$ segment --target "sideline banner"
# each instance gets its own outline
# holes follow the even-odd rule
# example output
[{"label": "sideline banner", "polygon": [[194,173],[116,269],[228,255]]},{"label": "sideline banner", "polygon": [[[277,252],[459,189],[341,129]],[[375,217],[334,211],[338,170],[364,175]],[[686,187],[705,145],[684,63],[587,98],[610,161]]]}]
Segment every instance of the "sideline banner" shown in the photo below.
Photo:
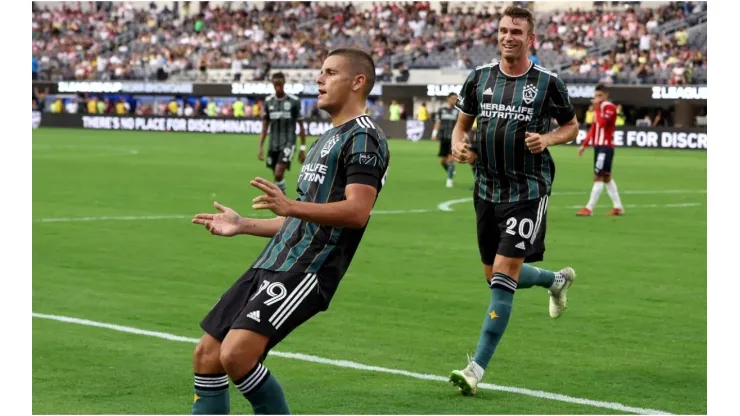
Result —
[{"label": "sideline banner", "polygon": [[[223,134],[261,134],[262,120],[257,118],[225,118],[125,115],[127,116],[42,113],[34,111],[33,116],[33,127],[60,127],[107,130],[193,132]],[[707,150],[707,133],[705,129],[660,128],[638,127],[618,127],[615,132],[615,146],[622,147],[684,149]],[[389,138],[417,141],[430,139],[434,122],[413,120],[401,121],[378,120],[377,123]],[[307,119],[304,123],[308,136],[319,136],[332,128],[330,121],[317,119]],[[587,129],[581,129],[577,139],[569,144],[578,145],[584,141],[587,133]]]}]

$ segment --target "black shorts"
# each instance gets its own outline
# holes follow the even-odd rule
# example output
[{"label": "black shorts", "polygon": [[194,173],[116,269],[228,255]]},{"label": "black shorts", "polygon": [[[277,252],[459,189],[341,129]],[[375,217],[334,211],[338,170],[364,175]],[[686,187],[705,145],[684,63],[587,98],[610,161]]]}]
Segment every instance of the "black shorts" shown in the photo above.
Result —
[{"label": "black shorts", "polygon": [[450,155],[451,155],[452,151],[451,146],[451,140],[447,139],[440,139],[439,142],[439,151],[438,156],[442,157],[446,157]]},{"label": "black shorts", "polygon": [[295,145],[289,147],[284,147],[278,150],[269,150],[266,160],[266,164],[268,168],[274,170],[275,166],[279,163],[286,165],[286,169],[290,170],[291,163],[295,150]]},{"label": "black shorts", "polygon": [[514,258],[524,258],[526,263],[542,261],[544,257],[547,207],[549,196],[527,201],[508,203],[493,203],[480,199],[476,196],[473,201],[476,213],[478,244],[482,263],[492,265],[497,254]]},{"label": "black shorts", "polygon": [[296,328],[318,313],[327,309],[327,303],[321,295],[317,275],[312,273],[278,272],[261,269],[250,268],[226,291],[201,322],[200,326],[207,333],[222,342],[231,329],[248,329],[270,338],[262,359],[266,357],[268,352]]},{"label": "black shorts", "polygon": [[614,148],[607,146],[597,146],[594,150],[594,173],[598,176],[607,176],[611,174],[612,170],[612,163],[614,155]]}]

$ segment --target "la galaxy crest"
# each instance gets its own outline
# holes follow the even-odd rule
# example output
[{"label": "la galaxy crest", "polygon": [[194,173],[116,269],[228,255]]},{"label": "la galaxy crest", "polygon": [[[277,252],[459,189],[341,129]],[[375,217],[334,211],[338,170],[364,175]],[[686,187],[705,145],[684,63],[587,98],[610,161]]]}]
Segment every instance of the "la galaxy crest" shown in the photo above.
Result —
[{"label": "la galaxy crest", "polygon": [[340,135],[336,134],[327,141],[321,150],[321,157],[326,157],[331,151],[331,150],[334,146],[340,139]]},{"label": "la galaxy crest", "polygon": [[529,85],[526,85],[523,91],[523,101],[527,104],[532,104],[534,101],[537,95],[537,90],[536,86],[532,84],[527,84]]}]

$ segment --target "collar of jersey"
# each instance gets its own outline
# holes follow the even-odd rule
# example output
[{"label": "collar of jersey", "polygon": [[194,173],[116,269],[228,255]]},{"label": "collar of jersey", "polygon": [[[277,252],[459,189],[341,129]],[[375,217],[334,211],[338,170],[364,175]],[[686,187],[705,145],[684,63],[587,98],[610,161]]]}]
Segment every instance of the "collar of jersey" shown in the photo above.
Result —
[{"label": "collar of jersey", "polygon": [[501,73],[506,76],[510,78],[518,78],[528,74],[534,66],[534,62],[530,60],[530,64],[529,68],[525,72],[518,76],[515,76],[507,74],[502,68],[501,62],[500,64],[499,62],[498,68]]}]

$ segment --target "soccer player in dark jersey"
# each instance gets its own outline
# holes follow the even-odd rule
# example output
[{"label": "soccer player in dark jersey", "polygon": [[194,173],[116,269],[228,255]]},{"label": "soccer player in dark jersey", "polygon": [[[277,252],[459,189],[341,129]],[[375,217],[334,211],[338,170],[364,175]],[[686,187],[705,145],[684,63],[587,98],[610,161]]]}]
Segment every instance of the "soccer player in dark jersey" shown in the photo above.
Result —
[{"label": "soccer player in dark jersey", "polygon": [[268,97],[264,103],[264,110],[263,125],[259,143],[258,159],[262,161],[265,157],[264,152],[264,144],[269,126],[270,135],[269,148],[266,161],[267,167],[273,171],[275,184],[285,193],[285,184],[284,177],[285,171],[290,169],[291,162],[294,154],[296,141],[296,125],[298,125],[301,142],[299,157],[300,164],[304,162],[305,158],[306,142],[304,125],[301,110],[300,100],[295,95],[287,95],[284,90],[285,78],[283,74],[279,72],[272,75],[272,82],[276,93]]},{"label": "soccer player in dark jersey", "polygon": [[[529,52],[534,40],[534,18],[529,10],[517,7],[508,7],[499,23],[497,40],[503,61],[481,66],[472,71],[464,84],[457,104],[460,112],[453,135],[453,155],[458,162],[475,164],[474,206],[477,218],[477,237],[485,277],[491,290],[491,301],[486,312],[475,356],[465,369],[451,372],[450,379],[465,395],[474,395],[485,370],[506,328],[511,314],[514,294],[517,289],[539,286],[548,289],[550,294],[549,311],[552,318],[558,318],[567,306],[567,291],[576,276],[571,267],[555,272],[524,264],[543,260],[547,207],[556,168],[547,147],[569,142],[577,136],[578,124],[564,84],[555,74],[531,62]],[[469,145],[464,138],[477,117],[477,136]],[[551,132],[550,121],[554,117],[560,126]]]},{"label": "soccer player in dark jersey", "polygon": [[385,134],[362,110],[374,84],[375,68],[371,56],[357,49],[337,49],[329,54],[317,79],[319,93],[317,106],[330,114],[334,127],[311,145],[297,182],[298,200],[289,200],[275,184],[257,177],[250,183],[264,193],[253,200],[253,209],[272,211],[277,217],[269,219],[253,219],[242,217],[230,208],[214,203],[220,214],[197,214],[192,223],[204,225],[213,235],[230,236],[242,234],[266,237],[270,239],[254,264],[228,289],[200,324],[205,332],[194,351],[195,397],[192,414],[224,414],[229,412],[229,378],[250,402],[256,414],[288,414],[289,409],[280,385],[263,363],[269,351],[297,327],[327,308],[359,245],[378,195],[385,182],[390,156]]},{"label": "soccer player in dark jersey", "polygon": [[435,114],[435,123],[432,134],[432,140],[440,140],[438,156],[440,157],[440,162],[447,175],[446,187],[450,188],[453,187],[453,179],[455,172],[455,163],[452,156],[451,147],[452,132],[454,128],[459,110],[455,106],[457,99],[457,94],[451,92],[447,98],[447,106],[442,106]]}]

